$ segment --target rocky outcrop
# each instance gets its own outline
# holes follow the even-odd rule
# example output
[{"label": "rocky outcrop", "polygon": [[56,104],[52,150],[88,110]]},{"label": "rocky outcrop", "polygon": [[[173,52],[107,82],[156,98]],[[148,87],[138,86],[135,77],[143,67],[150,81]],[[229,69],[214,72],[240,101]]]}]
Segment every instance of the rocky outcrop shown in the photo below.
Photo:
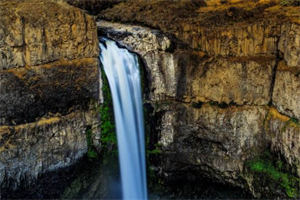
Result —
[{"label": "rocky outcrop", "polygon": [[85,59],[81,59],[69,61],[56,61],[49,64],[42,65],[23,68],[17,68],[2,71],[0,83],[2,87],[0,89],[1,95],[0,99],[2,103],[0,105],[1,110],[0,113],[0,125],[9,125],[20,124],[29,122],[33,122],[38,118],[43,116],[50,112],[64,114],[68,113],[71,108],[77,105],[87,107],[91,98],[96,99],[98,98],[98,84],[94,84],[98,82],[98,69],[94,66],[98,66],[98,59],[90,58]]},{"label": "rocky outcrop", "polygon": [[267,117],[265,118],[264,127],[266,131],[266,137],[271,143],[271,147],[273,150],[281,153],[289,164],[296,167],[298,177],[300,177],[300,167],[299,169],[300,161],[299,151],[300,145],[299,147],[300,133],[300,128],[299,121],[294,118],[290,118],[278,112],[275,108],[271,108],[268,113]]},{"label": "rocky outcrop", "polygon": [[278,65],[278,70],[277,70],[275,83],[273,95],[273,99],[274,103],[280,112],[289,116],[296,118],[296,119],[300,119],[300,108],[299,104],[300,100],[300,76],[299,78],[300,70],[300,65],[297,67],[291,67],[287,66],[282,62]]},{"label": "rocky outcrop", "polygon": [[[169,49],[171,45],[171,42],[168,38],[158,31],[152,30],[151,29],[138,26],[125,26],[121,24],[102,21],[97,22],[99,28],[101,27],[100,31],[100,35],[103,34],[116,40],[120,42],[120,44],[126,47],[130,50],[139,53],[144,61],[149,66],[149,70],[147,69],[148,74],[149,72],[149,81],[147,87],[152,91],[149,98],[152,99],[157,99],[164,98],[164,96],[172,95],[174,97],[176,86],[175,87],[176,81],[171,79],[176,78],[175,71],[171,71],[171,69],[175,70],[175,66],[171,65],[173,64],[172,53],[166,53],[165,51]],[[168,67],[168,77],[160,73],[154,73],[162,71],[161,67]],[[169,80],[165,80],[165,78],[170,78]],[[162,65],[157,62],[164,63]],[[167,68],[163,69],[167,71]],[[161,87],[156,87],[159,85]]]},{"label": "rocky outcrop", "polygon": [[96,109],[99,96],[99,65],[98,56],[99,52],[96,26],[93,17],[85,14],[79,9],[72,7],[65,3],[57,1],[28,0],[24,1],[14,0],[0,1],[0,145],[0,188],[7,188],[14,189],[21,183],[26,184],[30,183],[42,173],[71,165],[87,152],[86,129],[93,129],[97,132],[98,115]]},{"label": "rocky outcrop", "polygon": [[43,118],[35,122],[13,126],[1,126],[0,131],[0,136],[1,146],[0,153],[1,157],[0,166],[0,180],[2,188],[16,189],[20,184],[29,185],[38,178],[39,175],[46,172],[69,166],[82,157],[87,151],[87,145],[85,132],[88,126],[97,126],[97,113],[92,111],[84,112],[76,111],[67,115],[61,116],[58,115],[53,117]]},{"label": "rocky outcrop", "polygon": [[159,143],[168,155],[166,164],[171,173],[176,173],[176,168],[184,163],[188,165],[195,165],[210,173],[210,176],[218,178],[221,181],[228,179],[227,181],[233,182],[237,180],[240,172],[243,170],[243,165],[249,156],[253,155],[259,151],[261,147],[263,139],[263,122],[267,111],[262,107],[253,108],[249,106],[238,108],[231,108],[225,109],[206,104],[199,108],[194,108],[187,105],[178,104],[174,110],[172,105],[166,106],[167,110],[162,118],[161,133]]},{"label": "rocky outcrop", "polygon": [[[147,88],[144,101],[152,105],[156,125],[154,129],[157,145],[162,152],[160,163],[157,167],[165,179],[173,180],[187,172],[196,172],[222,182],[230,183],[247,189],[256,197],[266,196],[271,197],[276,193],[280,196],[296,197],[300,186],[276,182],[276,190],[269,185],[259,185],[254,160],[267,151],[279,156],[289,167],[298,170],[287,170],[285,176],[299,180],[299,127],[299,83],[299,34],[296,7],[286,8],[271,4],[249,2],[247,9],[241,5],[225,5],[218,7],[195,7],[195,1],[175,4],[143,2],[139,4],[130,2],[118,5],[103,12],[100,17],[110,20],[133,23],[133,22],[158,28],[154,29],[136,25],[128,25],[103,21],[98,22],[99,33],[118,41],[122,45],[140,55],[146,72]],[[267,169],[263,168],[260,172],[269,177]],[[219,16],[224,16],[226,20],[217,21]],[[258,11],[263,14],[254,17]],[[198,14],[190,13],[191,9]],[[264,20],[258,16],[265,16]],[[176,16],[171,17],[170,12]]]},{"label": "rocky outcrop", "polygon": [[[79,10],[73,9],[66,4],[60,3],[60,4],[50,1],[44,2],[31,0],[33,1],[1,1],[1,29],[0,33],[1,40],[0,49],[2,58],[0,68],[1,70],[17,67],[24,67],[25,65],[34,66],[47,63],[60,59],[66,59],[71,60],[77,58],[97,58],[98,48],[95,44],[97,43],[97,36],[95,30],[95,25],[92,17],[84,14]],[[34,7],[38,8],[36,12],[31,12]]]}]

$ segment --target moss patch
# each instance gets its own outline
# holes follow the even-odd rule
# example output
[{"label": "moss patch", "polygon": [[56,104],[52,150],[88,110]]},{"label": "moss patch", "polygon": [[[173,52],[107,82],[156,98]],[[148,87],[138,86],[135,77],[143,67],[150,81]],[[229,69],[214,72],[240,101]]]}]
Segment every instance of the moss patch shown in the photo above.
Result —
[{"label": "moss patch", "polygon": [[89,127],[86,131],[86,136],[88,149],[87,156],[90,159],[94,159],[98,157],[98,155],[96,151],[94,145],[93,147],[92,135],[92,131]]},{"label": "moss patch", "polygon": [[114,118],[113,107],[113,103],[108,81],[104,71],[102,67],[101,69],[101,74],[103,83],[102,88],[102,90],[104,101],[100,106],[99,110],[101,119],[100,130],[101,128],[101,140],[102,148],[105,155],[109,152],[117,153],[117,141],[115,125]]},{"label": "moss patch", "polygon": [[248,162],[247,165],[249,172],[255,176],[255,180],[259,180],[260,184],[267,183],[268,187],[275,187],[270,189],[275,190],[276,188],[280,189],[285,192],[286,196],[290,198],[300,198],[300,178],[299,178],[291,172],[291,167],[286,164],[283,160],[279,159],[275,159],[269,152],[265,152],[262,156],[256,158]]}]

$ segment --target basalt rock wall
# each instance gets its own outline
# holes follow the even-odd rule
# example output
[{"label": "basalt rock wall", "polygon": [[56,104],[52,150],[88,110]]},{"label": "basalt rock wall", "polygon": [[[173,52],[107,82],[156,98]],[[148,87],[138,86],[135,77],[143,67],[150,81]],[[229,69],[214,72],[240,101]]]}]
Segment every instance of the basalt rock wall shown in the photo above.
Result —
[{"label": "basalt rock wall", "polygon": [[33,181],[42,173],[71,165],[84,155],[87,151],[86,130],[95,128],[95,133],[99,119],[96,109],[99,96],[99,65],[98,56],[99,52],[96,25],[93,17],[86,14],[80,10],[60,1],[22,0],[1,0],[0,5],[0,185],[2,189],[8,188],[12,189],[16,188],[21,184],[29,184]]},{"label": "basalt rock wall", "polygon": [[[262,2],[207,6],[197,5],[189,1],[177,4],[163,1],[159,3],[123,3],[101,13],[99,17],[107,21],[98,21],[99,34],[118,41],[122,45],[139,54],[145,66],[147,87],[145,95],[145,102],[151,104],[157,124],[154,129],[158,148],[162,151],[160,164],[156,166],[165,179],[174,179],[187,173],[196,172],[220,182],[224,182],[245,188],[255,196],[274,197],[283,196],[298,197],[299,185],[293,185],[292,192],[286,187],[275,189],[263,183],[258,185],[250,169],[257,170],[251,162],[266,152],[271,152],[275,161],[280,157],[289,167],[291,176],[300,178],[299,142],[300,138],[299,111],[300,92],[299,88],[300,52],[300,28],[298,7],[282,7],[271,1],[266,4]],[[268,174],[267,169],[262,169],[263,173]],[[118,21],[123,23],[109,22],[107,20]],[[128,25],[133,23],[141,25]]]}]

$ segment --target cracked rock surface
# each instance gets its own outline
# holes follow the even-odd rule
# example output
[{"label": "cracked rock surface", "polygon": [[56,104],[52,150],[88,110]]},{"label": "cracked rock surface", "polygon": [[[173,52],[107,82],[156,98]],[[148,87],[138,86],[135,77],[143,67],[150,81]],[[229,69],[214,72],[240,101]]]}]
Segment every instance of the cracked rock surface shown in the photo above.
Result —
[{"label": "cracked rock surface", "polygon": [[80,10],[60,1],[26,0],[0,0],[0,7],[0,189],[15,189],[21,184],[30,184],[41,174],[74,164],[79,159],[87,152],[86,130],[94,128],[95,134],[99,133],[96,129],[99,119],[96,109],[99,93],[99,64],[98,57],[99,51],[96,25],[94,19]]},{"label": "cracked rock surface", "polygon": [[99,13],[98,29],[100,34],[118,41],[122,45],[141,56],[146,74],[147,88],[144,100],[154,108],[150,114],[154,119],[154,132],[158,146],[162,153],[160,162],[157,166],[162,177],[173,180],[187,172],[201,173],[215,180],[242,187],[249,191],[258,198],[263,194],[286,197],[285,191],[273,190],[256,183],[247,170],[247,162],[269,151],[280,156],[297,171],[295,176],[300,177],[299,140],[300,131],[299,120],[300,84],[299,75],[299,43],[300,31],[298,7],[280,7],[273,4],[255,3],[247,3],[235,4],[236,8],[231,8],[231,4],[215,7],[199,5],[191,1],[168,4],[166,0],[161,2],[126,2]]}]

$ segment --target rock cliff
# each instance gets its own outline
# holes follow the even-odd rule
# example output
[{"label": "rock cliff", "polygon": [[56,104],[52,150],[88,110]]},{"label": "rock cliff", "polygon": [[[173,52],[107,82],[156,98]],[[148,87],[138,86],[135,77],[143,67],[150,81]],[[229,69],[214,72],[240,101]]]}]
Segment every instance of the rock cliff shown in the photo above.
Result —
[{"label": "rock cliff", "polygon": [[[221,3],[204,5],[198,2],[188,1],[173,3],[166,1],[123,2],[100,13],[98,17],[107,21],[98,21],[99,34],[118,41],[122,45],[139,54],[144,64],[146,75],[147,88],[144,102],[151,104],[153,108],[152,116],[157,120],[154,132],[158,148],[162,151],[160,162],[157,166],[164,179],[170,180],[192,171],[217,180],[245,188],[257,197],[297,197],[299,193],[300,167],[299,147],[300,132],[298,103],[300,99],[299,81],[300,59],[300,34],[299,7],[282,7],[275,1],[260,1],[256,2],[242,1],[235,3]],[[282,163],[278,167],[276,163]]]},{"label": "rock cliff", "polygon": [[99,52],[96,25],[94,19],[80,10],[59,1],[25,0],[1,0],[0,5],[0,145],[0,188],[17,188],[20,183],[28,184],[42,173],[71,165],[87,152],[86,130],[92,128],[96,129],[99,119],[95,108],[98,102],[99,94],[99,65],[98,56]]},{"label": "rock cliff", "polygon": [[[168,183],[192,173],[194,179],[204,176],[219,182],[241,187],[249,191],[256,197],[299,197],[300,163],[300,107],[298,103],[300,99],[300,18],[299,7],[281,6],[277,0],[248,1],[244,0],[176,1],[143,1],[99,0],[73,1],[65,0],[71,4],[87,10],[94,14],[101,10],[98,16],[98,30],[99,34],[113,39],[140,56],[144,75],[144,93],[145,104],[151,108],[147,114],[151,121],[150,138],[152,149],[158,152],[158,162],[152,164],[161,178]],[[99,52],[96,25],[93,18],[82,11],[58,0],[0,0],[0,184],[1,188],[17,188],[20,184],[29,183],[43,173],[71,165],[88,151],[86,132],[92,130],[93,144],[99,144],[99,117],[97,113],[99,97],[100,77],[98,56]]]}]

